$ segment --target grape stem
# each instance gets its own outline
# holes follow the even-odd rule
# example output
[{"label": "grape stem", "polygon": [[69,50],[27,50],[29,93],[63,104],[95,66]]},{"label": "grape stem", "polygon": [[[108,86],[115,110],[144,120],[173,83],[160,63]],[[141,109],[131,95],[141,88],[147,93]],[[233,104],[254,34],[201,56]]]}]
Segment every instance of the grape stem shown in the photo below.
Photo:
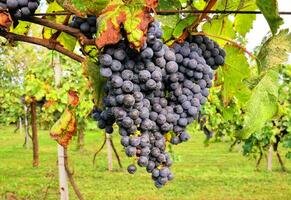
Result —
[{"label": "grape stem", "polygon": [[10,41],[19,41],[34,44],[42,46],[47,48],[51,50],[55,50],[75,60],[79,62],[84,62],[85,60],[85,58],[76,54],[61,46],[57,41],[53,40],[36,38],[37,37],[32,37],[23,35],[19,35],[14,33],[8,32],[5,31],[0,29],[0,35]]},{"label": "grape stem", "polygon": [[233,45],[233,46],[238,48],[242,50],[249,55],[252,59],[257,60],[256,56],[252,53],[245,48],[247,47],[245,47],[241,44],[240,44],[237,42],[228,38],[227,38],[220,36],[212,34],[201,32],[195,32],[190,34],[195,35],[204,35],[206,36],[215,38],[223,40],[228,42]]}]

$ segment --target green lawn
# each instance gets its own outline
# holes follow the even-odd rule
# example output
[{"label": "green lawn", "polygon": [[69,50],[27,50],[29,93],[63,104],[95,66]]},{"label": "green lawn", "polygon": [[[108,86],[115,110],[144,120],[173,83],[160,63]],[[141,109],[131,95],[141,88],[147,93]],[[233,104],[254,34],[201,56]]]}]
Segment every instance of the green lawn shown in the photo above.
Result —
[{"label": "green lawn", "polygon": [[[85,152],[81,153],[75,150],[75,141],[72,142],[69,152],[71,166],[75,172],[74,176],[86,200],[100,199],[105,200],[160,200],[167,199],[171,200],[216,199],[226,200],[231,199],[269,199],[284,200],[291,199],[291,174],[281,172],[277,162],[274,157],[274,172],[266,172],[264,161],[259,172],[254,170],[255,161],[244,157],[238,152],[228,152],[228,144],[222,143],[211,144],[209,148],[204,147],[202,134],[193,135],[191,141],[178,146],[174,149],[179,158],[173,165],[172,170],[175,175],[175,180],[171,181],[167,186],[159,190],[154,187],[150,177],[141,167],[135,175],[128,175],[125,170],[119,170],[115,159],[114,166],[116,170],[112,172],[107,172],[106,147],[97,159],[97,167],[92,166],[92,156],[94,152],[102,143],[103,135],[88,131],[85,138],[86,148]],[[32,168],[32,150],[22,148],[24,137],[18,133],[12,134],[13,128],[9,127],[0,127],[0,199],[23,199],[36,200],[49,199],[54,200],[58,199],[58,174],[56,162],[56,143],[49,138],[47,131],[41,131],[39,135],[40,145],[40,167]],[[125,167],[131,160],[126,158],[118,141],[119,137],[114,134],[114,140],[122,159],[122,163]],[[70,187],[70,199],[76,199],[74,193]],[[285,161],[286,167],[291,170],[291,161]]]}]

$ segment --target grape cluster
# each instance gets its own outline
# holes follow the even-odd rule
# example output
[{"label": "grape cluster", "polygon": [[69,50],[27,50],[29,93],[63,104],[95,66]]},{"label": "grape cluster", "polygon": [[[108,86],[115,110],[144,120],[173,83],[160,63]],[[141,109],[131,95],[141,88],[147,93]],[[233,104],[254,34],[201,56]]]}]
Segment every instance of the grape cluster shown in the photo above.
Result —
[{"label": "grape cluster", "polygon": [[0,0],[0,7],[7,9],[9,9],[9,11],[12,17],[18,19],[19,19],[31,16],[34,14],[38,7],[40,2],[38,1],[40,0]]},{"label": "grape cluster", "polygon": [[[121,143],[124,147],[127,156],[136,158],[138,166],[145,168],[151,174],[157,188],[160,188],[175,177],[170,170],[172,163],[170,156],[166,151],[166,142],[168,141],[173,144],[177,144],[187,141],[190,137],[185,128],[198,117],[201,105],[205,104],[209,93],[209,89],[212,85],[213,72],[212,68],[208,66],[202,54],[206,51],[200,48],[201,44],[207,44],[211,41],[215,47],[220,51],[218,55],[222,55],[223,59],[225,55],[221,49],[212,41],[206,37],[202,37],[202,42],[198,43],[197,38],[198,36],[192,37],[182,44],[175,43],[172,48],[164,44],[161,39],[162,32],[158,23],[156,22],[150,24],[147,35],[147,39],[140,52],[130,48],[127,40],[122,40],[117,44],[105,47],[99,58],[100,68],[100,74],[107,79],[104,89],[106,95],[103,100],[103,110],[96,109],[93,113],[95,120],[97,120],[99,128],[105,129],[108,134],[113,132],[113,124],[117,123],[121,137]],[[135,164],[128,165],[128,172],[133,174],[137,169]],[[213,69],[217,66],[213,64]]]},{"label": "grape cluster", "polygon": [[87,18],[83,18],[76,16],[74,16],[71,23],[70,22],[70,27],[76,28],[80,30],[84,35],[91,39],[96,32],[97,32],[96,23],[96,16],[88,16]]},{"label": "grape cluster", "polygon": [[218,44],[214,41],[213,41],[206,36],[201,36],[197,35],[195,36],[191,36],[188,38],[188,42],[191,43],[190,49],[192,50],[190,51],[195,51],[199,54],[198,55],[204,58],[207,64],[208,65],[214,70],[216,70],[219,66],[224,65],[226,53],[225,52],[222,48],[220,48]]}]

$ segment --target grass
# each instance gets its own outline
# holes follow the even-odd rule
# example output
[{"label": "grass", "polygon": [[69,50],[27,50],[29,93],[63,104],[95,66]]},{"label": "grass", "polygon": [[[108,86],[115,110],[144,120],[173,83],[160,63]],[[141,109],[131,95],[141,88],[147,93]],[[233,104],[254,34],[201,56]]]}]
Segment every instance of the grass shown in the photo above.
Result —
[{"label": "grass", "polygon": [[[281,172],[277,161],[274,157],[274,172],[266,172],[265,167],[265,161],[263,161],[260,171],[254,171],[255,161],[242,156],[240,152],[228,152],[229,144],[221,143],[212,143],[209,148],[204,147],[202,134],[193,135],[190,141],[174,148],[175,153],[179,158],[173,165],[172,170],[175,175],[175,180],[162,189],[158,190],[154,187],[150,177],[141,167],[135,175],[128,175],[125,170],[119,170],[115,159],[114,164],[115,172],[107,172],[106,147],[97,158],[97,166],[93,167],[92,162],[92,156],[94,152],[102,143],[103,135],[88,131],[85,137],[85,152],[76,152],[75,141],[71,143],[69,151],[71,168],[75,171],[74,176],[85,199],[90,200],[100,199],[105,200],[178,200],[209,199],[221,200],[240,199],[269,199],[284,200],[291,199],[291,175],[287,172]],[[13,134],[13,127],[0,127],[0,199],[54,200],[59,199],[58,188],[58,174],[56,162],[57,149],[54,141],[49,138],[48,131],[40,131],[39,135],[40,149],[40,167],[32,168],[32,150],[22,148],[24,136],[18,133]],[[123,165],[126,166],[132,161],[125,156],[121,146],[118,141],[119,136],[114,134],[114,140],[122,160]],[[70,187],[70,199],[76,199],[74,192]],[[285,161],[286,167],[291,170],[291,161]]]}]

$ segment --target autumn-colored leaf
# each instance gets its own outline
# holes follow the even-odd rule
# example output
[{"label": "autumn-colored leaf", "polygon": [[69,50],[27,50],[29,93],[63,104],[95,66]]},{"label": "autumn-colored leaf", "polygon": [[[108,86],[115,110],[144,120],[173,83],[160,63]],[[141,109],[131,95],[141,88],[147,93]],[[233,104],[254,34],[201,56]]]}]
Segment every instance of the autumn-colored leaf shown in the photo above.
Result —
[{"label": "autumn-colored leaf", "polygon": [[147,31],[148,24],[153,21],[153,19],[150,14],[149,11],[157,6],[156,1],[152,0],[133,0],[130,4],[126,4],[122,1],[116,0],[110,4],[103,10],[99,16],[97,24],[98,28],[96,41],[96,45],[99,49],[107,45],[116,44],[121,38],[121,34],[120,32],[122,25],[127,35],[127,38],[133,48],[140,49],[144,43],[145,39],[145,35]]},{"label": "autumn-colored leaf", "polygon": [[8,30],[11,24],[12,24],[12,20],[9,14],[10,13],[8,13],[4,11],[0,11],[0,28],[4,28],[4,29]]},{"label": "autumn-colored leaf", "polygon": [[78,93],[75,91],[70,90],[68,96],[68,104],[71,106],[76,107],[78,105],[79,101]]},{"label": "autumn-colored leaf", "polygon": [[61,145],[65,147],[67,146],[70,140],[75,133],[77,129],[76,128],[76,122],[75,115],[72,111],[67,108],[60,118],[53,126],[51,129],[50,134],[51,138],[55,140]]},{"label": "autumn-colored leaf", "polygon": [[79,102],[79,98],[76,91],[69,91],[68,96],[68,106],[58,121],[52,127],[49,135],[61,145],[65,147],[68,145],[72,137],[76,133],[77,129],[77,124],[75,111],[76,110],[71,108],[77,106]]}]

